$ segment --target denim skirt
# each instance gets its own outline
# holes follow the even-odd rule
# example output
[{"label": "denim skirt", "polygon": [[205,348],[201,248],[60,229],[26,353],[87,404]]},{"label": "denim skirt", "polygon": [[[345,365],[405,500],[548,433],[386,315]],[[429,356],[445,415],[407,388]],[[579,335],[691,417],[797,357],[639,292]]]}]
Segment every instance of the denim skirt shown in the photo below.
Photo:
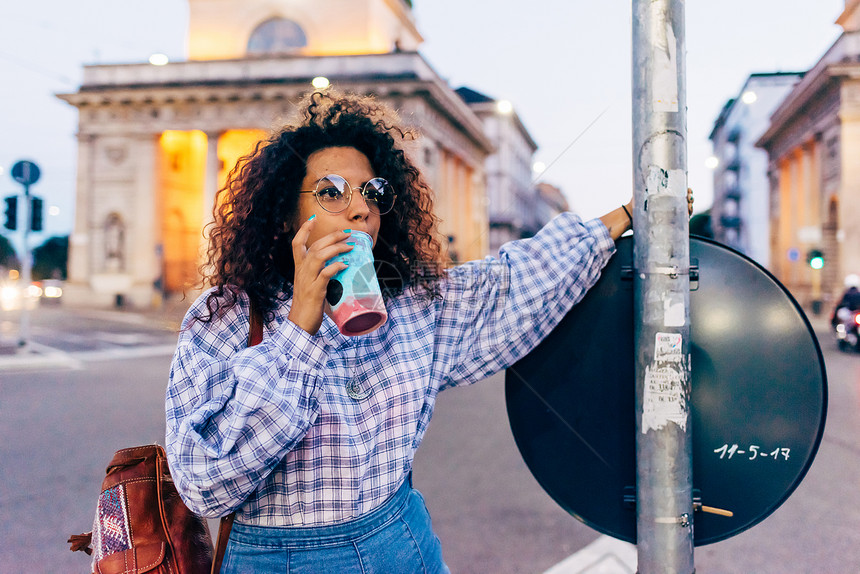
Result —
[{"label": "denim skirt", "polygon": [[422,495],[411,487],[411,480],[406,480],[394,495],[378,508],[354,520],[329,526],[313,527],[274,527],[256,526],[234,523],[221,570],[222,574],[269,573],[300,574],[449,574],[449,570],[443,561],[440,542],[432,530],[431,521]]}]

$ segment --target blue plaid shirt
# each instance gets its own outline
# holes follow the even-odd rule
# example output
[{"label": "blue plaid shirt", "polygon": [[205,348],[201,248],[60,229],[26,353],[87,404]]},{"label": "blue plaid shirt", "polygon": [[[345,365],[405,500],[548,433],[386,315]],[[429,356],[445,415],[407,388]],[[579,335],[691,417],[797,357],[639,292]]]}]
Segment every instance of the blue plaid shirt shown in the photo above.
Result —
[{"label": "blue plaid shirt", "polygon": [[[506,243],[498,256],[453,267],[441,285],[442,299],[427,302],[410,289],[387,302],[388,321],[376,331],[359,337],[343,337],[327,315],[317,335],[310,335],[288,320],[289,300],[276,309],[274,320],[266,324],[262,344],[248,348],[249,304],[243,293],[237,305],[210,323],[190,320],[206,314],[205,294],[194,303],[185,319],[172,364],[166,397],[167,449],[172,475],[185,503],[198,514],[213,518],[237,509],[237,522],[272,526],[330,525],[363,515],[385,501],[405,479],[429,423],[439,390],[472,383],[510,366],[534,348],[596,281],[615,246],[599,219],[584,223],[573,214],[562,214],[532,238]],[[347,395],[346,385],[352,380],[373,394],[358,402]]]}]

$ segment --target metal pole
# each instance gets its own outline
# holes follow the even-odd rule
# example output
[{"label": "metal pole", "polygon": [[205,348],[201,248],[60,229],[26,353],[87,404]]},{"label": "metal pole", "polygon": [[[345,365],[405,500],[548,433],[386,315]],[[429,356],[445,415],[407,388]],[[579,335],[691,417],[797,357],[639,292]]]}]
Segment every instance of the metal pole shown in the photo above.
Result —
[{"label": "metal pole", "polygon": [[29,246],[29,234],[31,223],[31,201],[29,189],[29,184],[24,184],[24,201],[22,202],[21,211],[23,216],[21,224],[23,229],[23,251],[21,279],[23,285],[22,300],[22,306],[20,318],[20,325],[18,346],[23,350],[27,349],[29,337],[29,311],[28,307],[29,299],[29,289],[32,277],[31,271],[32,267],[32,258]]},{"label": "metal pole", "polygon": [[633,128],[635,312],[636,316],[637,545],[639,574],[689,574],[694,572],[691,434],[690,422],[689,225],[686,197],[687,183],[684,0],[633,0],[632,84],[633,90]]}]

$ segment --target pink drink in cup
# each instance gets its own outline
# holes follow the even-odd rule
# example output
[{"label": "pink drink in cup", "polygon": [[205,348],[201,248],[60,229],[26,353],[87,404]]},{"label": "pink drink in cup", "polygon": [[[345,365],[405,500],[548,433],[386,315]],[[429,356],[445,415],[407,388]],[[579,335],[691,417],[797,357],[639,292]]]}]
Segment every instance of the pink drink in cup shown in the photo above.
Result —
[{"label": "pink drink in cup", "polygon": [[332,309],[332,317],[342,334],[346,336],[355,336],[372,332],[387,321],[387,314],[375,270],[372,248],[374,244],[370,235],[360,231],[353,231],[347,242],[354,245],[353,249],[328,261],[326,265],[339,261],[348,263],[349,267],[335,275],[329,283],[326,298]]}]

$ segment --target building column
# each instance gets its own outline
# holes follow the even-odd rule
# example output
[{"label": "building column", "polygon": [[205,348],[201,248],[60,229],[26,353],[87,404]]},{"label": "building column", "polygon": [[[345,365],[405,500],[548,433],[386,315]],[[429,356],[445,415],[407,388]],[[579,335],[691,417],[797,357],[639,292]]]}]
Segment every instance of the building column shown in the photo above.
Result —
[{"label": "building column", "polygon": [[[218,155],[218,146],[222,131],[206,131],[207,145],[202,201],[201,231],[197,259],[201,263],[206,261],[209,239],[209,226],[214,220],[214,210],[217,196],[221,161]],[[208,267],[200,270],[205,276],[209,276]]]},{"label": "building column", "polygon": [[801,256],[800,260],[792,262],[788,283],[789,287],[797,295],[802,286],[805,254],[804,248],[799,239],[799,231],[804,216],[802,212],[803,178],[803,168],[799,149],[795,148],[789,156],[790,166],[789,171],[790,177],[789,197],[787,202],[788,216],[788,226],[790,242],[793,247],[800,250]]},{"label": "building column", "polygon": [[208,241],[208,237],[205,233],[206,226],[213,221],[213,211],[215,204],[218,187],[218,177],[220,170],[220,160],[218,154],[218,143],[223,132],[219,131],[205,131],[207,138],[207,152],[206,156],[203,199],[203,215],[202,220],[203,224],[204,234]]},{"label": "building column", "polygon": [[91,235],[93,230],[92,217],[92,202],[95,168],[95,151],[97,136],[93,134],[78,134],[78,170],[77,174],[74,227],[70,238],[67,283],[71,285],[79,285],[83,288],[88,286],[90,276],[94,272],[91,248],[93,243]]},{"label": "building column", "polygon": [[484,180],[483,166],[470,166],[470,172],[469,172],[471,192],[475,198],[472,205],[475,206],[475,218],[477,222],[479,233],[478,249],[481,257],[487,254],[496,255],[490,252],[489,206],[489,201]]},{"label": "building column", "polygon": [[[841,276],[837,286],[842,289],[842,282],[847,274],[860,274],[860,249],[856,249],[860,242],[860,164],[856,159],[860,150],[860,106],[856,109],[846,106],[841,112],[842,125],[841,146],[841,168],[842,180],[839,192],[838,217],[839,228],[838,237],[841,246],[839,267]],[[860,92],[860,85],[855,88]]]},{"label": "building column", "polygon": [[161,242],[159,222],[160,218],[156,208],[158,200],[156,183],[158,138],[161,134],[142,134],[134,138],[132,143],[135,157],[134,210],[134,218],[128,221],[130,240],[128,246],[131,255],[126,267],[134,279],[136,304],[143,306],[152,305],[152,294],[155,282],[161,274],[160,259],[156,252],[157,245]]},{"label": "building column", "polygon": [[777,257],[779,273],[778,277],[785,285],[791,281],[792,269],[795,263],[786,257],[790,248],[799,248],[795,244],[792,234],[792,196],[791,192],[792,186],[792,163],[789,156],[779,161],[779,207],[777,225],[779,250]]},{"label": "building column", "polygon": [[809,144],[806,142],[797,147],[796,154],[796,159],[798,166],[798,175],[796,183],[795,211],[796,223],[795,235],[798,243],[801,247],[801,257],[800,276],[797,281],[809,295],[810,301],[813,297],[811,293],[814,289],[813,285],[817,271],[811,270],[806,262],[806,258],[809,251],[817,246],[816,232],[816,218],[811,208],[812,200],[812,175]]}]

